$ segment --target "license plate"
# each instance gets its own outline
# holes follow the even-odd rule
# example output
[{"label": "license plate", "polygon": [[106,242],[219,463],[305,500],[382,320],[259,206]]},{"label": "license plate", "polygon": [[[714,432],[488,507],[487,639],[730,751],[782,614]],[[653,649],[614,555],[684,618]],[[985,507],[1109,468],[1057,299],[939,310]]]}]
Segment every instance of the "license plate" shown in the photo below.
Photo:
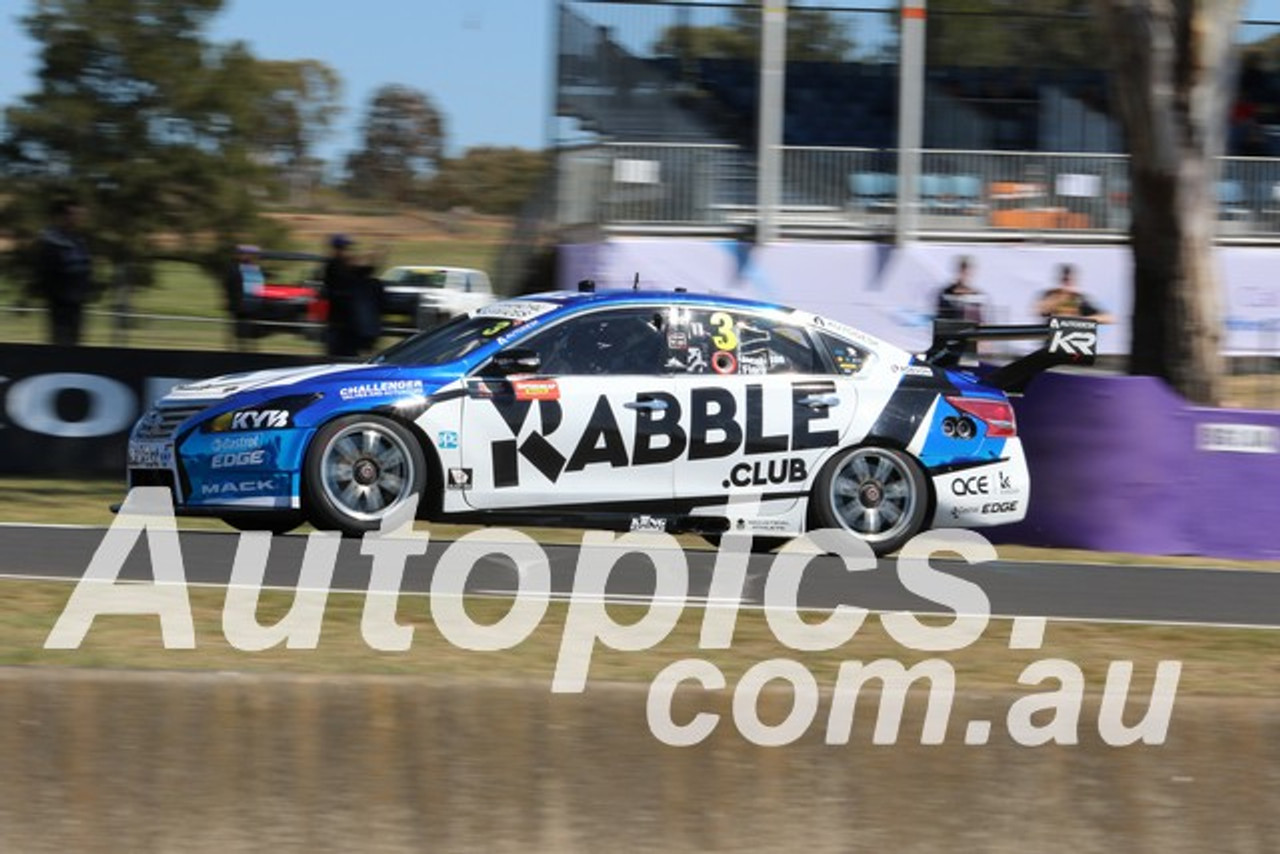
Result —
[{"label": "license plate", "polygon": [[128,444],[128,466],[132,468],[157,468],[166,469],[171,467],[173,462],[173,447],[171,443],[163,442],[155,442],[135,441]]}]

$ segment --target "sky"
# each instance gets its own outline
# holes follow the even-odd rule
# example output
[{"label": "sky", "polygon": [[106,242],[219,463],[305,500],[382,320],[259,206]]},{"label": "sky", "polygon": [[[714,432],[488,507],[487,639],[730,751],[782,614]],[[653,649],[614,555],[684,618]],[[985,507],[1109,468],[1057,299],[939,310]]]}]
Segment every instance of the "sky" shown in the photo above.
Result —
[{"label": "sky", "polygon": [[[334,160],[359,146],[358,122],[371,95],[380,85],[395,83],[426,91],[444,113],[450,155],[481,144],[541,148],[549,144],[554,0],[228,0],[212,22],[208,37],[215,42],[247,41],[257,57],[276,60],[319,59],[337,70],[345,83],[344,111],[332,136],[320,145],[319,156]],[[11,104],[36,87],[37,51],[18,21],[30,8],[29,0],[0,0],[0,106]],[[1280,21],[1280,0],[1247,0],[1245,18]]]},{"label": "sky", "polygon": [[[212,21],[207,35],[212,42],[246,41],[258,58],[277,60],[319,59],[336,69],[344,82],[344,111],[334,135],[321,146],[320,155],[327,158],[359,147],[358,125],[372,92],[386,83],[402,84],[428,93],[445,115],[447,139],[451,155],[481,144],[541,148],[546,147],[551,80],[551,2],[543,0],[226,0],[223,10]],[[9,105],[36,87],[37,49],[22,29],[18,20],[32,8],[28,0],[0,0],[0,105]]]}]

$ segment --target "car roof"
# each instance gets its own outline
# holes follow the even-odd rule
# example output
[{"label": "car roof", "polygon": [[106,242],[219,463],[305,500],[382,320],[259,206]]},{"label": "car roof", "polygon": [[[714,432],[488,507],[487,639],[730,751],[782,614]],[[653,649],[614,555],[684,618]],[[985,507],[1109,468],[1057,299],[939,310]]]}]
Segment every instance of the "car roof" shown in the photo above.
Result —
[{"label": "car roof", "polygon": [[681,291],[669,291],[620,289],[615,290],[581,291],[554,291],[525,295],[513,299],[555,303],[564,309],[578,309],[592,306],[660,303],[674,305],[686,304],[695,305],[707,305],[765,311],[794,312],[794,307],[733,296]]},{"label": "car roof", "polygon": [[503,303],[527,301],[553,305],[555,309],[547,309],[541,312],[547,319],[562,318],[595,307],[638,305],[651,306],[656,303],[665,306],[687,305],[777,313],[786,317],[789,322],[818,328],[859,345],[873,348],[884,354],[899,350],[905,357],[910,355],[892,343],[863,331],[847,323],[816,315],[803,309],[776,303],[728,295],[681,291],[627,290],[570,291],[553,291],[508,299],[476,312],[480,314],[491,313],[494,307]]}]

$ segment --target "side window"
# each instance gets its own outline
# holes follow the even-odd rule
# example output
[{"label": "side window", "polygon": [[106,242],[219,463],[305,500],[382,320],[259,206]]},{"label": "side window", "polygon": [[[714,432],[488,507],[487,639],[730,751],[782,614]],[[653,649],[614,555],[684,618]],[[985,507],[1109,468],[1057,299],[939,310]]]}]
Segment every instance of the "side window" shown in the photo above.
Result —
[{"label": "side window", "polygon": [[819,336],[831,359],[838,373],[849,376],[858,374],[866,367],[870,360],[869,352],[855,345],[824,332],[820,332]]},{"label": "side window", "polygon": [[816,354],[804,329],[766,317],[745,312],[708,309],[694,309],[689,315],[679,349],[673,342],[671,357],[680,363],[674,370],[690,373],[742,374],[749,375],[811,373],[818,370]]},{"label": "side window", "polygon": [[572,318],[536,336],[526,345],[538,353],[542,362],[541,373],[559,375],[627,375],[663,373],[668,350],[664,331],[665,313],[659,309],[627,309],[599,312]]}]

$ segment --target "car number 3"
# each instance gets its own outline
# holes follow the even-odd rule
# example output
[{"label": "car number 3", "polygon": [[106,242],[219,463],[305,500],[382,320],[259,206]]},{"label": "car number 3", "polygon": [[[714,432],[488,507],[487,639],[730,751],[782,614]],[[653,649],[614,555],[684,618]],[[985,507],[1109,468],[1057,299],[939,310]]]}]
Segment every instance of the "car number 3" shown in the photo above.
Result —
[{"label": "car number 3", "polygon": [[716,349],[728,352],[737,348],[738,341],[734,328],[733,318],[729,314],[722,312],[711,315],[710,322],[718,334],[712,336],[712,342]]}]

